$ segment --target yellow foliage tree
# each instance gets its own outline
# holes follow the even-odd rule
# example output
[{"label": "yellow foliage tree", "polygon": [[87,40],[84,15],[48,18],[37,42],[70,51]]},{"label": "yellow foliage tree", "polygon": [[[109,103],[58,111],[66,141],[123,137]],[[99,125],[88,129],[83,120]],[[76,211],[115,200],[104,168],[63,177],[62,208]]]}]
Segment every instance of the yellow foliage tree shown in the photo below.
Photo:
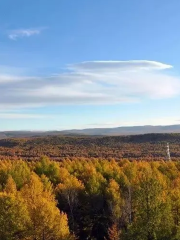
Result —
[{"label": "yellow foliage tree", "polygon": [[3,240],[11,240],[20,239],[24,240],[28,236],[28,232],[27,230],[30,223],[30,220],[27,208],[22,199],[12,194],[4,193],[0,193],[0,239]]},{"label": "yellow foliage tree", "polygon": [[27,206],[31,221],[30,233],[31,239],[54,240],[58,240],[67,239],[69,236],[69,230],[68,226],[67,217],[64,213],[60,213],[60,212],[56,206],[56,202],[52,193],[45,190],[43,184],[37,175],[33,174],[30,179],[29,183],[24,186],[21,191],[21,194]]},{"label": "yellow foliage tree", "polygon": [[11,175],[10,175],[7,180],[7,183],[6,183],[4,191],[9,194],[16,194],[17,192],[16,184]]},{"label": "yellow foliage tree", "polygon": [[107,197],[108,203],[112,218],[112,221],[117,224],[118,224],[118,220],[120,219],[122,212],[123,201],[121,197],[119,186],[117,182],[115,180],[111,179],[106,190]]},{"label": "yellow foliage tree", "polygon": [[78,202],[79,193],[84,189],[84,185],[75,177],[71,175],[70,175],[63,184],[59,184],[56,189],[56,193],[59,195],[62,195],[65,200],[66,200],[69,207],[72,224],[72,229],[74,233],[75,228],[74,215],[74,211],[77,206]]}]

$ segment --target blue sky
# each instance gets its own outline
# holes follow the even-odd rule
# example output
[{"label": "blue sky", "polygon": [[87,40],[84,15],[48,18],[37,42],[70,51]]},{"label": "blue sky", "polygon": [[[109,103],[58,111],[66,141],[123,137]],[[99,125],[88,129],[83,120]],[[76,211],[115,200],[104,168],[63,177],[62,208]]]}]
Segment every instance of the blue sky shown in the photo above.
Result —
[{"label": "blue sky", "polygon": [[19,0],[1,0],[0,6],[0,130],[56,130],[78,128],[129,126],[134,125],[167,125],[180,123],[180,113],[179,109],[180,97],[180,33],[179,29],[180,19],[179,11],[180,7],[180,1],[158,0],[77,0],[33,0],[29,1]]}]

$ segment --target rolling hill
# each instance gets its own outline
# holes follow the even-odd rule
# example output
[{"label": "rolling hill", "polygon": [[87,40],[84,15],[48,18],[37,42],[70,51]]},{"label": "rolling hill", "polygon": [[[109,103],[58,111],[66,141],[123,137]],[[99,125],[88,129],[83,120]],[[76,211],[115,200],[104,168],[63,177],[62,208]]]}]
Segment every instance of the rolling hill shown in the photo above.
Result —
[{"label": "rolling hill", "polygon": [[35,137],[46,136],[67,135],[90,135],[103,136],[134,135],[142,134],[161,133],[180,133],[180,125],[159,126],[154,126],[149,125],[145,126],[137,126],[110,128],[93,128],[78,130],[78,129],[59,131],[4,131],[0,132],[0,139],[9,138],[16,138]]}]

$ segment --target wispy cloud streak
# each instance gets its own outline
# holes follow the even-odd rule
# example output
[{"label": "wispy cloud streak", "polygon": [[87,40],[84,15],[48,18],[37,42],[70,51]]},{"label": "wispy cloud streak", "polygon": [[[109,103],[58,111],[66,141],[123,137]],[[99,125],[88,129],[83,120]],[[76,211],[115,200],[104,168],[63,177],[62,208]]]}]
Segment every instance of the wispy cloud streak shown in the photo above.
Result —
[{"label": "wispy cloud streak", "polygon": [[67,66],[66,70],[58,75],[40,77],[32,76],[12,75],[9,73],[0,74],[0,109],[22,107],[29,107],[52,106],[66,104],[74,105],[77,104],[117,104],[127,102],[137,102],[147,98],[150,99],[171,98],[180,94],[180,78],[165,71],[173,67],[170,65],[152,61],[143,60],[141,61],[110,61],[84,62]]},{"label": "wispy cloud streak", "polygon": [[45,28],[28,28],[26,29],[15,29],[8,32],[8,35],[9,39],[13,40],[17,40],[19,38],[30,37],[35,35],[39,35],[44,29]]},{"label": "wispy cloud streak", "polygon": [[54,116],[46,115],[31,114],[19,113],[0,113],[0,119],[40,119],[44,118],[43,119],[51,118]]}]

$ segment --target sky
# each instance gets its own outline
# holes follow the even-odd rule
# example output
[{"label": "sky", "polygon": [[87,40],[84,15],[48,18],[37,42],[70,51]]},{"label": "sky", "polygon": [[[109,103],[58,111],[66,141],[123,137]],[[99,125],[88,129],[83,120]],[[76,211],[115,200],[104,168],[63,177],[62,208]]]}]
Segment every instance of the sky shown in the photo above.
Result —
[{"label": "sky", "polygon": [[157,0],[50,0],[0,0],[0,7],[0,131],[17,130],[56,130],[129,126],[152,125],[163,125],[180,124],[180,33],[179,29],[180,23],[180,0]]}]

